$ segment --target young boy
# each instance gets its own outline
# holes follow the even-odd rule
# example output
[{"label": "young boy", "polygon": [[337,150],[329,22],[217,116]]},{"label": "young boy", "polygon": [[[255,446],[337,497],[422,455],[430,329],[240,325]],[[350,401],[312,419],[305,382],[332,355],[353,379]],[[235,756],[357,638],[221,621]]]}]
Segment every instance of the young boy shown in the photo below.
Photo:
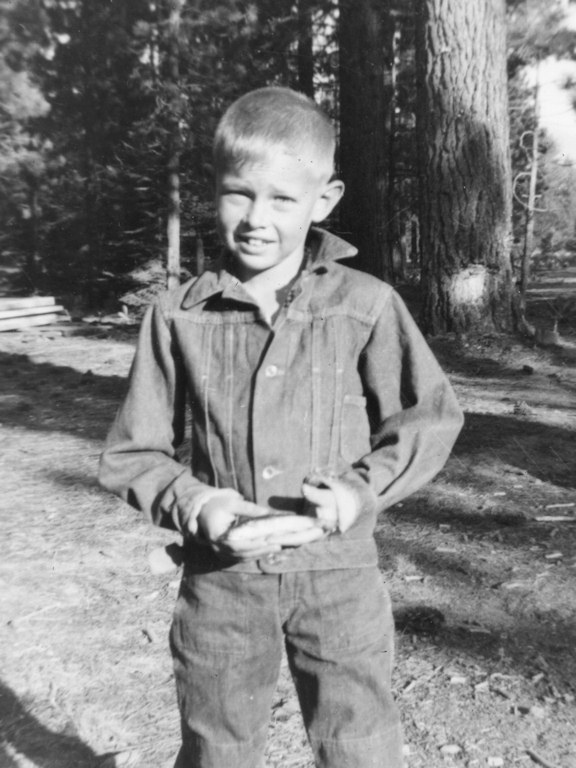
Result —
[{"label": "young boy", "polygon": [[[126,398],[112,427],[101,463],[101,482],[160,525],[176,526],[184,536],[184,574],[170,633],[182,727],[182,745],[175,765],[179,768],[254,768],[262,764],[270,707],[285,647],[317,767],[326,768],[398,768],[402,762],[401,727],[391,692],[393,625],[390,601],[379,571],[373,534],[377,514],[423,485],[443,467],[463,421],[449,384],[398,295],[386,283],[337,263],[355,254],[355,248],[314,226],[326,218],[343,195],[344,183],[333,178],[334,127],[309,99],[286,88],[269,87],[249,93],[230,106],[217,128],[214,147],[217,222],[224,249],[222,264],[161,297],[144,319]],[[192,415],[191,468],[176,462],[175,449],[183,435],[186,401]]]}]

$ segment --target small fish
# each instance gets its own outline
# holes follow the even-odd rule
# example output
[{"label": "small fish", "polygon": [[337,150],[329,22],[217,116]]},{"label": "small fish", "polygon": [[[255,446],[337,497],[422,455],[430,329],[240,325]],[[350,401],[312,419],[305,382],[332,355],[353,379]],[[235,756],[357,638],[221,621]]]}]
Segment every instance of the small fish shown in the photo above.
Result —
[{"label": "small fish", "polygon": [[272,514],[257,518],[240,516],[237,521],[220,539],[229,543],[237,543],[254,539],[266,539],[270,537],[285,534],[296,533],[318,527],[317,521],[310,517],[288,513]]}]

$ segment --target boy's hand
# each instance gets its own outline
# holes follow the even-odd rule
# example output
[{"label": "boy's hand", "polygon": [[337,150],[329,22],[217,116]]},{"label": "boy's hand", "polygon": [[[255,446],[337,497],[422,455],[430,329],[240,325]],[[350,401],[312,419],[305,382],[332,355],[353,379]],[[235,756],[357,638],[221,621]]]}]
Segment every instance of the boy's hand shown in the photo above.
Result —
[{"label": "boy's hand", "polygon": [[307,514],[312,514],[327,533],[344,532],[350,528],[358,517],[359,513],[358,503],[354,494],[345,483],[333,478],[321,478],[311,477],[305,479],[302,488],[302,492],[307,504]]},{"label": "boy's hand", "polygon": [[[233,495],[229,496],[222,495],[213,497],[203,505],[197,517],[198,538],[208,545],[218,554],[241,559],[247,559],[260,556],[260,552],[258,547],[247,546],[247,543],[233,551],[224,543],[227,532],[233,529],[240,517],[257,518],[268,514],[270,510]],[[261,554],[268,554],[273,551],[278,551],[279,547],[273,549],[266,548]]]}]

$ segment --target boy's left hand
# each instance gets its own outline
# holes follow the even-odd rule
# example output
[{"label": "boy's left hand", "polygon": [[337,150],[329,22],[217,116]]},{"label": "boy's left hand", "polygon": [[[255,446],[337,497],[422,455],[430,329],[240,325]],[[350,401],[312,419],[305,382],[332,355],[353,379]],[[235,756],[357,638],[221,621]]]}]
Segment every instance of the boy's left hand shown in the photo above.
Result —
[{"label": "boy's left hand", "polygon": [[356,497],[346,484],[334,478],[314,477],[305,478],[302,488],[302,493],[307,504],[307,512],[315,517],[326,532],[331,533],[338,532],[342,533],[349,529],[357,519],[360,511]]}]

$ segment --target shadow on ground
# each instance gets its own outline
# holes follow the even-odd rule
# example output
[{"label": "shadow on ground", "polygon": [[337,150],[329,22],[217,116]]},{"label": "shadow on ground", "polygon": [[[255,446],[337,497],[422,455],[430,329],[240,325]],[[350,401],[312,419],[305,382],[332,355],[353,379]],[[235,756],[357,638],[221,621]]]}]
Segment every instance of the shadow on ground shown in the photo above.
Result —
[{"label": "shadow on ground", "polygon": [[85,436],[83,431],[88,423],[92,428],[91,438],[104,439],[126,387],[126,378],[118,375],[103,376],[88,370],[82,373],[72,367],[34,362],[27,355],[0,353],[0,420],[4,426],[17,427],[34,430],[59,431]]},{"label": "shadow on ground", "polygon": [[24,756],[39,768],[68,768],[73,765],[83,768],[93,768],[106,764],[106,756],[99,756],[76,735],[72,725],[68,726],[70,732],[58,733],[49,729],[32,716],[24,704],[6,684],[0,682],[0,731],[2,742],[0,746],[0,768],[15,768],[18,764],[10,752]]},{"label": "shadow on ground", "polygon": [[453,452],[457,464],[458,458],[477,462],[482,460],[515,466],[520,472],[529,474],[542,480],[547,480],[568,488],[576,488],[576,448],[573,429],[543,423],[535,419],[502,415],[473,413],[466,415],[466,423]]}]

